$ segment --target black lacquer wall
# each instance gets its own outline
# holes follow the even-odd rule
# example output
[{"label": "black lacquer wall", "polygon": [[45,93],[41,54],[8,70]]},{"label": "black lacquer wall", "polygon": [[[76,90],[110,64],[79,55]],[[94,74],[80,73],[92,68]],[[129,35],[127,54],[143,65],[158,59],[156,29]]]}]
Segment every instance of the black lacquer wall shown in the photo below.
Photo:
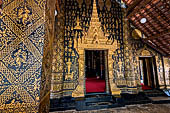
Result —
[{"label": "black lacquer wall", "polygon": [[[63,88],[63,92],[67,95],[71,95],[72,92],[76,87],[79,84],[77,80],[79,77],[78,68],[78,60],[79,56],[76,51],[74,47],[74,38],[80,38],[83,36],[82,32],[84,31],[88,31],[89,25],[90,27],[90,22],[92,14],[93,6],[93,0],[83,0],[85,1],[77,0],[66,0],[65,5],[65,21],[64,50],[64,74],[63,72],[64,77],[63,79],[65,84]],[[115,77],[114,78],[116,82],[116,79],[121,79],[121,77],[124,77],[124,58],[123,53],[124,55],[123,38],[123,15],[122,10],[119,4],[114,0],[99,0],[95,2],[97,2],[98,15],[102,26],[101,26],[104,33],[107,38],[112,38],[117,40],[118,42],[118,48],[113,56],[114,64],[114,73]],[[68,62],[70,63],[71,61],[71,68],[70,72],[74,74],[72,79],[67,79],[66,75],[68,72]],[[81,28],[80,29],[76,29],[77,23],[78,19],[79,20]]]}]

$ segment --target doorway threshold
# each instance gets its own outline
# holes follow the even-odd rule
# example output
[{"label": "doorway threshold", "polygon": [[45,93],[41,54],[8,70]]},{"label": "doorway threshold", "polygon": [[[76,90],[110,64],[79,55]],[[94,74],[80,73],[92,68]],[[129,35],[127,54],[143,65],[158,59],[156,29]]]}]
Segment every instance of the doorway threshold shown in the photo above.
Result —
[{"label": "doorway threshold", "polygon": [[102,93],[99,92],[97,93],[89,93],[85,94],[85,96],[89,96],[100,95],[111,95],[105,92],[100,92]]}]

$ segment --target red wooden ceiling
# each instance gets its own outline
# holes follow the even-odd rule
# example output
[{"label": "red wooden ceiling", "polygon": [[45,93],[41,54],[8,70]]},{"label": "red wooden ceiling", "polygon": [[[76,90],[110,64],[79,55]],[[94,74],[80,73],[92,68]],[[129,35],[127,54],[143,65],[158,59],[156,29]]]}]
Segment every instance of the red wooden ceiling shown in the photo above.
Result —
[{"label": "red wooden ceiling", "polygon": [[[143,40],[143,41],[152,47],[156,49],[160,52],[165,56],[170,56],[170,0],[123,0],[126,4],[128,6],[127,11],[127,16],[130,20],[138,29],[142,31],[142,33],[148,38],[144,39]],[[146,23],[142,23],[140,22],[142,18],[146,18]]]}]

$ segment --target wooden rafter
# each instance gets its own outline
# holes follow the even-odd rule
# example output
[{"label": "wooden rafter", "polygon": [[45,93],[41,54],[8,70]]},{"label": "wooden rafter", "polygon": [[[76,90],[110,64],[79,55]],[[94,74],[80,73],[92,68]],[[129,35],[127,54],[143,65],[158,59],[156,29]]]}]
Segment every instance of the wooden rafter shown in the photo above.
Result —
[{"label": "wooden rafter", "polygon": [[134,2],[129,6],[127,10],[127,14],[128,14],[133,11],[134,8],[139,4],[141,4],[139,3],[143,0],[134,0]]},{"label": "wooden rafter", "polygon": [[[145,1],[140,4],[137,5],[139,6],[134,9],[136,10],[133,10],[130,12],[129,13],[127,16],[129,18],[135,14],[141,9],[142,9],[142,7],[146,6],[148,3],[152,1],[153,0],[144,0]],[[142,0],[142,1],[143,1],[143,0]]]},{"label": "wooden rafter", "polygon": [[[168,10],[169,12],[170,7],[168,2],[169,0],[129,0],[124,0],[126,4],[127,5],[128,5],[127,11],[127,15],[126,16],[136,28],[140,30],[147,38],[143,39],[142,38],[143,42],[147,44],[161,53],[162,55],[166,56],[170,56],[170,16]],[[147,21],[145,23],[141,23],[141,19],[145,17]]]},{"label": "wooden rafter", "polygon": [[170,29],[169,29],[167,30],[166,30],[160,33],[147,38],[147,39],[144,40],[149,40],[162,37],[163,36],[169,33],[170,33]]},{"label": "wooden rafter", "polygon": [[143,42],[147,44],[151,47],[160,52],[162,55],[167,56],[167,53],[163,50],[161,48],[157,48],[157,45],[155,46],[151,43],[146,40],[143,40]]}]

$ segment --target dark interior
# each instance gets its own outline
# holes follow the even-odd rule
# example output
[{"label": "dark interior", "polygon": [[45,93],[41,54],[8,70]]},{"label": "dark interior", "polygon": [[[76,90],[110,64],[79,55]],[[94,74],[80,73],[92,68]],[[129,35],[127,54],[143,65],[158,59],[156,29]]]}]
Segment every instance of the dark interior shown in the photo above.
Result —
[{"label": "dark interior", "polygon": [[157,87],[158,85],[158,80],[156,76],[157,75],[156,73],[156,69],[154,61],[154,57],[141,57],[138,59],[142,61],[142,66],[143,70],[142,68],[141,70],[143,74],[141,76],[143,75],[142,79],[143,77],[143,87],[144,91],[146,89],[153,89]]},{"label": "dark interior", "polygon": [[86,50],[85,53],[85,65],[86,69],[85,67],[86,81],[86,93],[102,93],[106,91],[105,73],[105,58],[104,54],[105,56],[104,50]]},{"label": "dark interior", "polygon": [[85,58],[86,70],[86,78],[97,77],[99,78],[97,79],[105,79],[105,61],[104,63],[105,59],[104,54],[104,50],[86,50],[85,52],[86,58],[85,56],[86,60]]}]

